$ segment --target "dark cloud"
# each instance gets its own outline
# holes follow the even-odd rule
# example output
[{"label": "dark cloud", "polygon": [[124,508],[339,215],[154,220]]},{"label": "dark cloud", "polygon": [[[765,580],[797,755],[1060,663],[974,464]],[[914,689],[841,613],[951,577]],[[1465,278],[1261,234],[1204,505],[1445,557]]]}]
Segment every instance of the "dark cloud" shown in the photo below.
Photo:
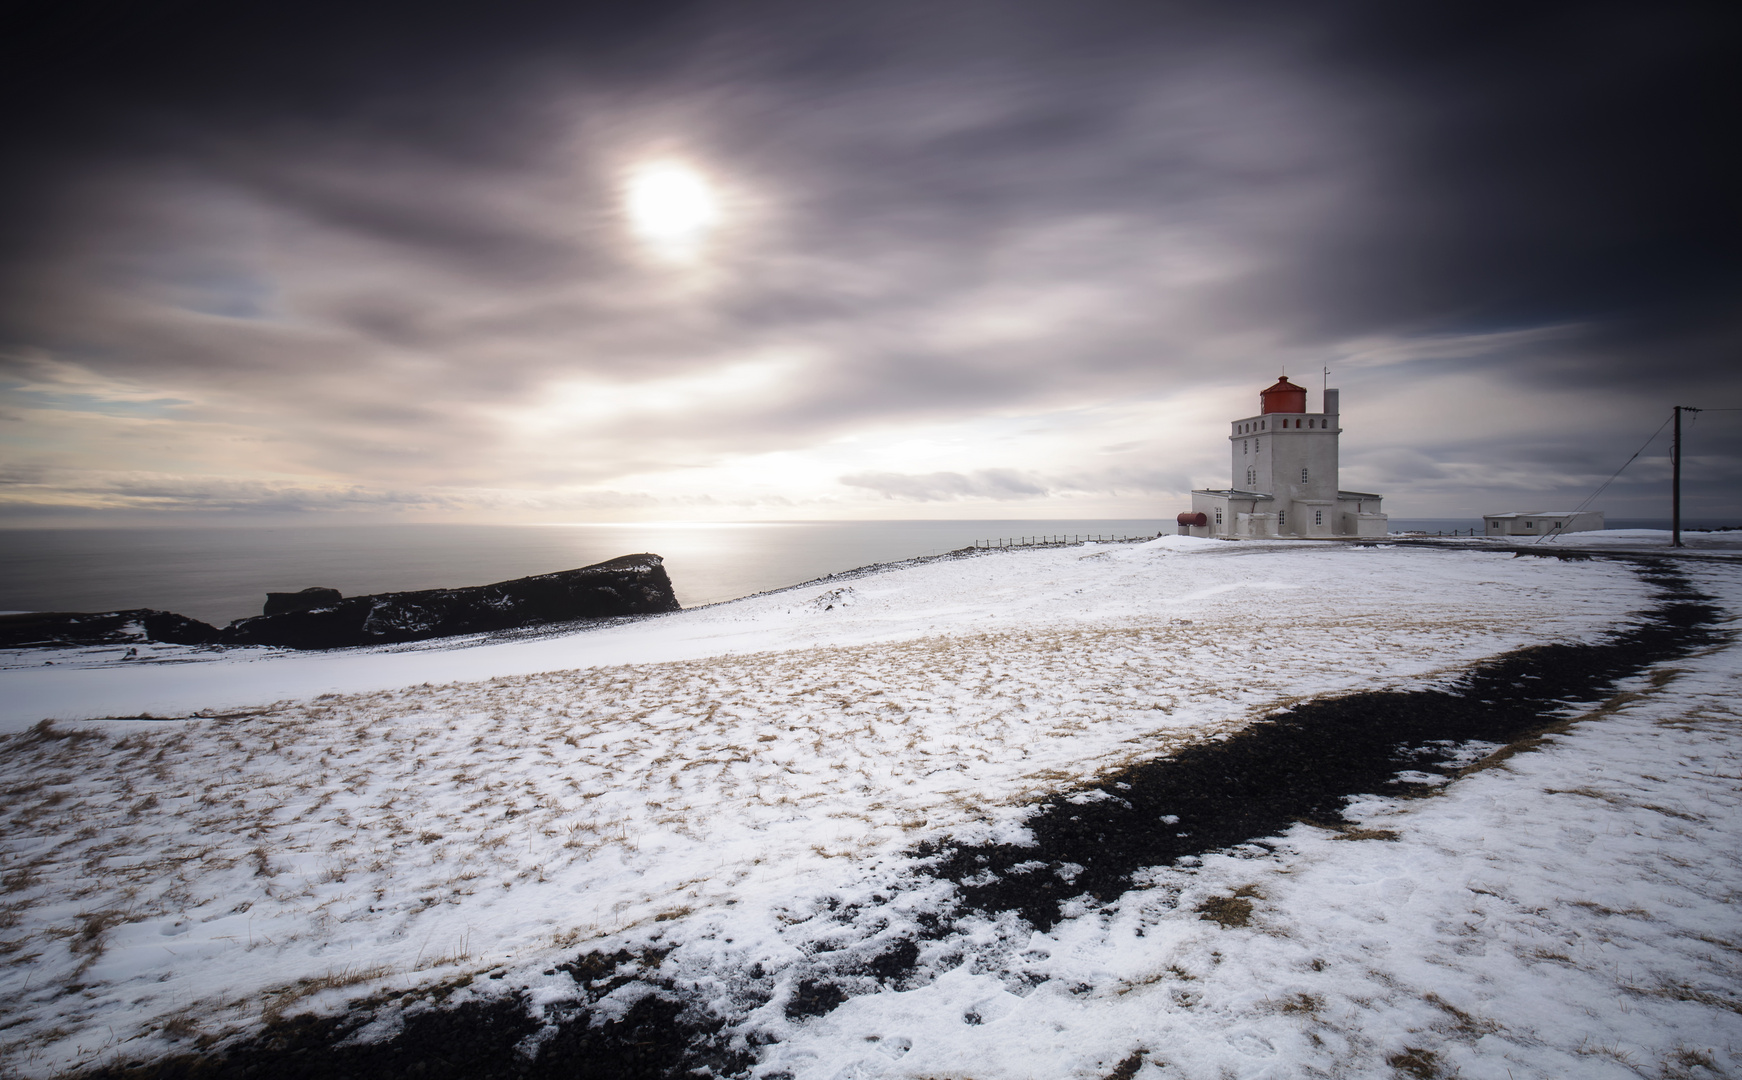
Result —
[{"label": "dark cloud", "polygon": [[[180,443],[156,467],[202,474],[236,427],[272,449],[250,467],[300,478],[285,491],[514,490],[714,467],[749,454],[812,450],[854,433],[1139,400],[1185,400],[1205,388],[1261,382],[1282,362],[1338,365],[1348,401],[1409,401],[1409,384],[1459,371],[1490,386],[1461,404],[1508,418],[1471,440],[1439,409],[1373,458],[1372,481],[1449,499],[1457,484],[1505,484],[1526,458],[1576,488],[1625,440],[1618,432],[1521,413],[1565,387],[1565,408],[1605,410],[1629,399],[1654,417],[1676,396],[1704,402],[1738,395],[1736,169],[1726,148],[1738,41],[1715,4],[991,3],[836,5],[784,2],[445,5],[80,1],[15,8],[0,83],[10,135],[0,187],[0,347],[21,409],[71,389],[97,400],[175,401]],[[1156,493],[1184,488],[1187,455],[1221,479],[1215,453],[1166,434],[1117,465],[1091,462],[1105,438],[1085,437],[1079,459],[1039,469],[986,457],[902,471],[866,462],[830,471],[849,489],[901,500],[1043,498],[1074,491]],[[695,160],[721,181],[729,223],[701,271],[676,272],[628,243],[616,195],[627,163],[664,152]],[[122,435],[36,412],[69,462]]]}]

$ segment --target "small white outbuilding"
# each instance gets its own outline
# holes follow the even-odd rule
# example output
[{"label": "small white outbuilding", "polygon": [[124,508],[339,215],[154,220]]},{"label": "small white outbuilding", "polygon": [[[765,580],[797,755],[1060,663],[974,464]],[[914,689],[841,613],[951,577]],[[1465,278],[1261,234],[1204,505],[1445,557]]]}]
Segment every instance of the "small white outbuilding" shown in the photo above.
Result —
[{"label": "small white outbuilding", "polygon": [[1538,537],[1570,532],[1603,530],[1605,526],[1603,511],[1562,512],[1532,511],[1484,515],[1485,535],[1492,537],[1503,536],[1517,536]]}]

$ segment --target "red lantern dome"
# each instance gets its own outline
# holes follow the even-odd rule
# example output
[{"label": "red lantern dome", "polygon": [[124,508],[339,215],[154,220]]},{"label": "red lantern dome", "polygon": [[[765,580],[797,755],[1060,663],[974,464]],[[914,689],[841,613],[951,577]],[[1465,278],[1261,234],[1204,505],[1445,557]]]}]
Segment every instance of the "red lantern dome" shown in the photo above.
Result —
[{"label": "red lantern dome", "polygon": [[1284,374],[1277,383],[1261,392],[1261,413],[1306,413],[1306,388],[1290,383]]}]

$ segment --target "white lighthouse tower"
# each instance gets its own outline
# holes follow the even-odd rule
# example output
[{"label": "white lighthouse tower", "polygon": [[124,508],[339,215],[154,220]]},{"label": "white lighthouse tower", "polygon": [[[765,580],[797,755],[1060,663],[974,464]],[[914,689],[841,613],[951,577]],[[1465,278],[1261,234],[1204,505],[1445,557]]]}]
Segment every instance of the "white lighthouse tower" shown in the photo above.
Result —
[{"label": "white lighthouse tower", "polygon": [[1284,377],[1260,393],[1260,413],[1230,422],[1231,482],[1230,488],[1193,490],[1193,510],[1179,515],[1180,532],[1210,537],[1296,537],[1385,536],[1388,517],[1381,512],[1381,495],[1338,489],[1339,390],[1325,389],[1322,412],[1307,413],[1307,390]]}]

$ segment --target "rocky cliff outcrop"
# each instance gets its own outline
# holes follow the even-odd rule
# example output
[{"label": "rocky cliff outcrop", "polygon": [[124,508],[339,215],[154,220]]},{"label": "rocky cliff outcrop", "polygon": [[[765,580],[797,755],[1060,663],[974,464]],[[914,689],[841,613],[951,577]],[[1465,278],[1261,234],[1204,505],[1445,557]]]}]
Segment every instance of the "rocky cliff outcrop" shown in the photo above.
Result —
[{"label": "rocky cliff outcrop", "polygon": [[310,587],[294,593],[268,592],[262,614],[267,616],[294,611],[304,611],[338,604],[343,598],[338,590],[325,587]]},{"label": "rocky cliff outcrop", "polygon": [[131,609],[103,613],[41,612],[0,615],[0,648],[41,648],[136,644],[159,642],[194,645],[215,642],[221,634],[216,627],[175,613],[152,609]]},{"label": "rocky cliff outcrop", "polygon": [[0,615],[0,648],[43,648],[141,644],[151,642],[180,644],[273,645],[306,650],[405,642],[582,619],[674,611],[680,609],[660,556],[640,553],[577,569],[480,586],[393,593],[345,598],[335,589],[316,587],[293,593],[269,593],[264,615],[236,621],[223,630],[178,614],[148,608],[99,613],[40,612]]},{"label": "rocky cliff outcrop", "polygon": [[[322,589],[323,601],[310,609],[280,611],[234,622],[220,633],[222,644],[281,646],[300,649],[321,649],[374,644],[390,644],[572,620],[674,611],[679,609],[660,555],[638,553],[583,568],[480,586],[382,594],[338,599],[336,591]],[[268,596],[300,599],[316,591]]]}]

